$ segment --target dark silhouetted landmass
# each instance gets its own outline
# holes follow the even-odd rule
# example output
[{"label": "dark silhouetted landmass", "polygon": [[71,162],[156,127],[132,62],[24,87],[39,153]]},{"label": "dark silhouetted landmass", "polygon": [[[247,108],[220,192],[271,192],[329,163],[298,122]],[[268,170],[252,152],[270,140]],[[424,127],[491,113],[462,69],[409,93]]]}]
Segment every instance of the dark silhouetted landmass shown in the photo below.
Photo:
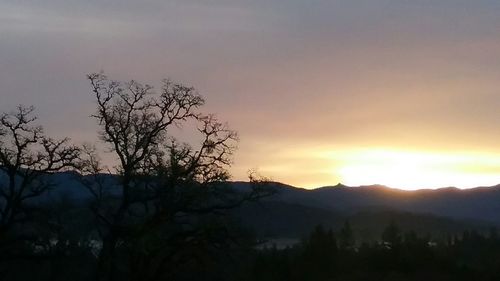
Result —
[{"label": "dark silhouetted landmass", "polygon": [[[459,233],[468,229],[487,230],[489,226],[500,225],[500,186],[482,187],[464,190],[453,188],[445,188],[432,190],[405,191],[376,185],[359,187],[335,186],[308,190],[273,182],[272,186],[277,193],[273,196],[256,203],[249,203],[234,211],[244,226],[250,228],[262,238],[299,238],[308,233],[315,226],[319,224],[338,230],[346,219],[352,222],[356,235],[363,239],[372,240],[379,236],[383,227],[391,221],[396,221],[403,229],[414,230],[422,234],[442,235],[446,233]],[[51,175],[50,181],[55,184],[49,192],[36,199],[47,202],[55,202],[69,200],[81,205],[91,198],[74,172],[62,172]],[[233,187],[237,190],[246,191],[251,188],[248,182],[232,182]],[[100,176],[112,186],[118,179],[106,174]],[[109,193],[118,195],[119,190],[110,188]]]}]

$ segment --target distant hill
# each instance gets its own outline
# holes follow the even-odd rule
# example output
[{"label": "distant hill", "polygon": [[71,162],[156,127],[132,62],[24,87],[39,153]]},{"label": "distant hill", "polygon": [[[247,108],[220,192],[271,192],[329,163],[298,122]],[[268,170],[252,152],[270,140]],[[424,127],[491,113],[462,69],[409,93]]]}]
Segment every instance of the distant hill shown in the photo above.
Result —
[{"label": "distant hill", "polygon": [[427,235],[442,238],[449,234],[461,234],[465,231],[474,229],[485,234],[493,224],[480,221],[454,219],[431,214],[414,213],[396,210],[371,209],[347,214],[314,207],[310,207],[297,204],[275,201],[265,201],[267,202],[247,204],[234,212],[245,227],[252,229],[259,237],[282,238],[297,238],[304,237],[318,224],[337,231],[343,226],[344,222],[349,221],[357,239],[364,241],[377,240],[386,226],[393,222],[397,224],[403,231],[413,231],[422,236]]},{"label": "distant hill", "polygon": [[246,204],[233,212],[241,221],[242,225],[255,231],[256,234],[263,237],[278,237],[295,238],[303,236],[307,234],[316,226],[320,224],[330,228],[335,228],[343,223],[346,217],[336,212],[319,208],[304,206],[299,204],[276,201],[266,201],[264,202]]},{"label": "distant hill", "polygon": [[[490,226],[500,226],[500,186],[482,187],[464,190],[453,188],[444,188],[433,190],[423,190],[409,191],[394,189],[379,185],[355,187],[351,187],[340,185],[309,190],[278,183],[272,183],[277,192],[275,196],[260,204],[261,208],[245,207],[251,209],[246,211],[247,216],[243,216],[245,223],[259,230],[262,235],[285,237],[290,236],[298,237],[310,230],[313,225],[321,224],[338,230],[345,220],[349,220],[357,233],[358,237],[368,240],[379,237],[384,227],[392,221],[396,222],[403,230],[414,230],[421,235],[430,234],[438,236],[448,233],[460,233],[466,230],[475,229],[481,231],[487,231]],[[235,185],[242,189],[249,184],[244,182],[236,182]]]},{"label": "distant hill", "polygon": [[273,185],[279,193],[272,200],[299,204],[338,212],[346,214],[350,214],[369,209],[387,209],[419,213],[424,213],[464,220],[478,220],[496,224],[500,224],[500,186],[482,187],[461,190],[456,188],[444,188],[433,190],[424,190],[408,191],[390,188],[378,185],[369,186],[351,187],[340,185],[307,190],[277,183]]},{"label": "distant hill", "polygon": [[[437,234],[446,232],[457,233],[473,228],[483,230],[492,225],[500,226],[500,186],[482,187],[464,190],[453,188],[445,188],[434,190],[405,191],[377,185],[369,186],[351,187],[340,185],[308,190],[279,183],[271,183],[277,194],[258,203],[247,204],[234,212],[246,227],[253,229],[259,236],[272,237],[300,237],[306,234],[316,225],[321,224],[336,229],[340,228],[345,220],[349,220],[358,236],[364,239],[370,239],[378,235],[389,222],[394,221],[404,229],[412,229],[422,234],[428,233]],[[77,179],[76,174],[69,172],[52,174],[48,177],[54,184],[49,193],[37,199],[41,201],[57,201],[61,199],[84,203],[90,197],[89,193]],[[120,190],[113,187],[116,177],[108,175],[100,175],[109,185],[109,194],[119,194]],[[231,182],[235,188],[244,191],[250,188],[249,182]],[[6,178],[0,174],[0,184]]]}]

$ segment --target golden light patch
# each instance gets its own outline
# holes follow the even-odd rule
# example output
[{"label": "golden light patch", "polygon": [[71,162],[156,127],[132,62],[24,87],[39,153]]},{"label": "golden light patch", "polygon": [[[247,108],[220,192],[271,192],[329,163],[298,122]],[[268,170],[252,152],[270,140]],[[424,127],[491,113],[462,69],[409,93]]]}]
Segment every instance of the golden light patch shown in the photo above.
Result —
[{"label": "golden light patch", "polygon": [[445,154],[426,152],[420,152],[373,149],[346,153],[342,155],[338,168],[335,172],[339,177],[342,183],[352,186],[376,184],[380,184],[396,188],[406,189],[435,188],[453,186],[461,188],[496,185],[500,183],[500,157],[493,155],[475,154],[471,153],[461,154]]}]

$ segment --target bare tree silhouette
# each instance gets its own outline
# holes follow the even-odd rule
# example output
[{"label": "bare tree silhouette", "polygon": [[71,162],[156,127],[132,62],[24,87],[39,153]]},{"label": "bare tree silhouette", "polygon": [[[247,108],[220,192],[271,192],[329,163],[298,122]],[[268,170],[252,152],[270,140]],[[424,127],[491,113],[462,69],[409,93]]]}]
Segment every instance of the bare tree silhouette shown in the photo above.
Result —
[{"label": "bare tree silhouette", "polygon": [[34,207],[29,204],[30,200],[40,196],[47,192],[51,185],[45,176],[48,173],[56,172],[75,165],[80,153],[80,148],[69,144],[69,138],[58,140],[45,136],[42,127],[35,124],[37,118],[34,114],[34,106],[27,107],[19,105],[16,112],[0,114],[0,170],[5,180],[0,182],[0,236],[4,234],[16,224],[24,222],[30,219]]},{"label": "bare tree silhouette", "polygon": [[[99,255],[98,278],[102,280],[115,280],[118,258],[123,256],[123,248],[129,253],[130,269],[129,279],[159,278],[178,256],[178,252],[187,248],[186,243],[194,243],[209,236],[206,228],[200,227],[198,217],[223,211],[239,206],[245,201],[258,199],[270,193],[257,183],[250,192],[243,193],[232,189],[223,183],[230,178],[228,171],[238,139],[237,134],[213,115],[204,115],[198,111],[205,101],[193,88],[164,80],[160,92],[156,93],[152,87],[133,81],[122,83],[109,80],[102,72],[88,75],[97,104],[97,111],[93,117],[97,119],[100,129],[100,139],[107,144],[119,160],[115,172],[120,177],[114,188],[103,193],[103,184],[96,181],[105,170],[94,150],[87,149],[84,174],[91,174],[95,177],[86,177],[86,185],[94,197],[93,209],[100,224],[99,230],[103,244]],[[176,141],[170,129],[180,127],[189,122],[194,122],[200,139],[198,147]],[[254,178],[255,183],[260,181]]]}]

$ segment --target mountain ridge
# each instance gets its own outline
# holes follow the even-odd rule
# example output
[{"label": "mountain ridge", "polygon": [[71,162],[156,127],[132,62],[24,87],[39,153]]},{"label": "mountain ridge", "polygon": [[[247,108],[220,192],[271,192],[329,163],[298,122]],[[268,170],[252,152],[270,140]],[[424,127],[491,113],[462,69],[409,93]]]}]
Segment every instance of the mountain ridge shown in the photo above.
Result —
[{"label": "mountain ridge", "polygon": [[[469,189],[460,189],[452,187],[447,187],[436,189],[404,190],[378,185],[351,187],[340,184],[333,186],[326,186],[314,189],[306,189],[278,182],[269,182],[270,186],[276,190],[276,194],[270,198],[266,198],[265,201],[274,201],[300,205],[350,215],[363,210],[372,209],[388,209],[416,213],[425,213],[457,219],[486,221],[500,226],[500,185],[488,187],[481,186]],[[91,196],[77,179],[78,174],[74,172],[53,173],[48,176],[55,184],[46,198],[56,199],[63,196],[76,200],[82,201]],[[251,183],[243,181],[229,181],[236,189],[245,190],[250,190]],[[116,179],[114,175],[103,174],[107,182],[113,183]],[[115,193],[120,189],[109,189]],[[3,178],[0,173],[0,184]]]}]

